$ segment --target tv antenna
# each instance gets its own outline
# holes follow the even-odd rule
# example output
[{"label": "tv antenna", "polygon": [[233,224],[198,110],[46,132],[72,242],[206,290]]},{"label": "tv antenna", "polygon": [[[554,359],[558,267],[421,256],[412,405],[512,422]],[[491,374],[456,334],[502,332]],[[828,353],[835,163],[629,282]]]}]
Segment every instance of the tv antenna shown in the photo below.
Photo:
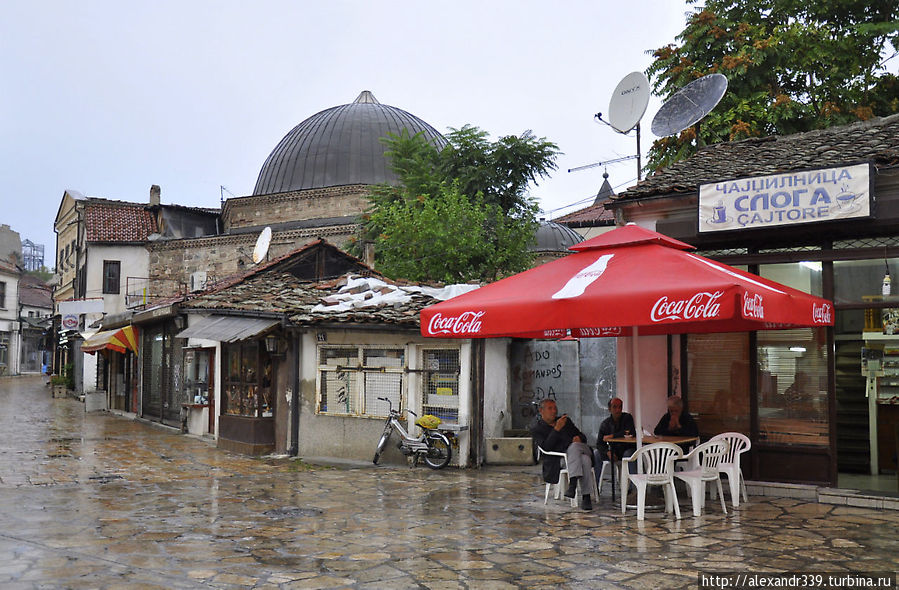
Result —
[{"label": "tv antenna", "polygon": [[[727,90],[728,80],[723,74],[716,73],[704,76],[691,82],[679,90],[666,101],[653,118],[651,129],[656,136],[663,137],[677,134],[690,127],[698,124],[701,119],[714,109]],[[697,129],[696,138],[699,143],[699,134]]]},{"label": "tv antenna", "polygon": [[631,155],[613,159],[580,166],[568,169],[567,171],[570,173],[576,171],[597,167],[629,160],[634,159],[639,159],[639,155]]},{"label": "tv antenna", "polygon": [[626,135],[633,129],[636,133],[637,181],[642,177],[641,149],[640,144],[641,133],[640,120],[645,113],[649,99],[649,81],[642,72],[636,71],[625,76],[618,84],[612,94],[610,101],[608,114],[609,122],[603,121],[601,112],[594,116],[600,121],[605,122],[617,132]]},{"label": "tv antenna", "polygon": [[268,252],[272,236],[272,232],[271,227],[267,226],[260,233],[257,239],[253,252],[252,259],[254,264],[257,264],[265,258]]}]

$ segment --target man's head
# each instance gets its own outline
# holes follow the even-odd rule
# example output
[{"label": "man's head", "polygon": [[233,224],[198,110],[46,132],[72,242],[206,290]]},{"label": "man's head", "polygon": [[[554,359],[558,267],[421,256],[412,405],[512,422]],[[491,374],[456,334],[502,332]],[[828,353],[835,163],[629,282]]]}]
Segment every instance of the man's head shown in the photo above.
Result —
[{"label": "man's head", "polygon": [[549,399],[545,399],[540,402],[538,409],[539,409],[540,415],[544,422],[550,424],[554,423],[558,415],[558,411],[556,401]]},{"label": "man's head", "polygon": [[670,396],[667,400],[667,405],[669,414],[673,417],[678,417],[682,414],[683,410],[683,402],[680,396],[674,395],[676,396]]},{"label": "man's head", "polygon": [[610,399],[608,406],[611,415],[616,422],[619,420],[623,412],[623,402],[620,398],[614,397]]}]

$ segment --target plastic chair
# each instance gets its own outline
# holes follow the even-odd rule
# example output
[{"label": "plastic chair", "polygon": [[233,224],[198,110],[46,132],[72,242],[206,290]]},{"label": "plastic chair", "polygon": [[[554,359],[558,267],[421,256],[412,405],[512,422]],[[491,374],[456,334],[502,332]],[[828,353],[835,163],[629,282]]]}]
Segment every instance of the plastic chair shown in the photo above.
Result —
[{"label": "plastic chair", "polygon": [[594,465],[601,465],[600,474],[596,479],[597,491],[597,498],[601,493],[603,481],[610,481],[612,488],[613,501],[615,497],[615,490],[616,478],[612,472],[617,473],[620,468],[620,461],[615,461],[614,466],[606,456],[601,455],[598,449],[594,449]]},{"label": "plastic chair", "polygon": [[[629,457],[622,459],[620,472],[621,478],[621,500],[622,514],[626,513],[627,506],[626,501],[629,482],[633,482],[637,490],[637,520],[644,520],[645,510],[646,488],[650,485],[662,486],[665,496],[667,514],[673,510],[677,519],[681,518],[674,482],[674,462],[683,456],[683,451],[679,446],[671,443],[663,442],[646,445],[642,447]],[[628,464],[633,462],[643,467],[642,472],[634,474],[628,473]]]},{"label": "plastic chair", "polygon": [[687,484],[692,500],[693,515],[699,517],[705,502],[705,485],[709,482],[716,482],[723,512],[727,513],[720,477],[719,465],[725,457],[729,448],[727,441],[719,439],[706,442],[697,446],[683,458],[688,462],[687,470],[674,472],[674,476]]},{"label": "plastic chair", "polygon": [[729,445],[728,452],[719,465],[719,470],[728,477],[732,504],[734,508],[738,507],[740,502],[740,491],[742,492],[743,500],[748,503],[747,494],[739,456],[751,449],[751,443],[748,437],[741,433],[735,432],[726,432],[714,436],[709,440],[725,440]]},{"label": "plastic chair", "polygon": [[[545,491],[544,504],[547,504],[551,489],[554,488],[553,493],[554,499],[561,498],[563,486],[567,489],[569,473],[567,465],[567,457],[565,453],[554,451],[544,451],[541,446],[537,446],[537,456],[539,462],[541,454],[560,457],[561,467],[558,484],[545,483]],[[598,492],[595,475],[595,471],[591,466],[591,471],[589,479],[592,483],[591,488],[591,492],[598,500]],[[572,507],[577,507],[577,495],[569,501]]]}]

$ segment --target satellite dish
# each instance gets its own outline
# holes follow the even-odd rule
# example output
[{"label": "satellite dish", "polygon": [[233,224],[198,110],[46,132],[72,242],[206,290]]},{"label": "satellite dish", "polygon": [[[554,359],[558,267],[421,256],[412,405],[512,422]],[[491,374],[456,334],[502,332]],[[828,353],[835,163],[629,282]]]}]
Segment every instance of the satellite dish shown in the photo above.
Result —
[{"label": "satellite dish", "polygon": [[727,78],[722,74],[715,73],[704,76],[688,84],[673,95],[659,110],[653,119],[651,127],[652,133],[659,137],[674,135],[695,124],[713,110],[725,93],[728,85]]},{"label": "satellite dish", "polygon": [[264,259],[268,251],[270,244],[272,235],[272,231],[270,227],[265,227],[261,232],[257,239],[254,249],[252,259],[255,265]]},{"label": "satellite dish", "polygon": [[639,122],[646,110],[649,99],[649,81],[642,72],[635,71],[624,77],[617,85],[612,95],[609,106],[609,123],[617,132],[625,134],[632,130]]}]

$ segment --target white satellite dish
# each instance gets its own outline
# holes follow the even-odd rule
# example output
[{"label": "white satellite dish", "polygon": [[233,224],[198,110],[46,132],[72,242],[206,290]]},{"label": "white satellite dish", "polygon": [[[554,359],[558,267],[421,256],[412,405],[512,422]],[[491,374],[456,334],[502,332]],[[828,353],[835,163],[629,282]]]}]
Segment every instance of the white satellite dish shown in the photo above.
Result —
[{"label": "white satellite dish", "polygon": [[609,106],[609,123],[617,132],[625,134],[632,130],[639,122],[647,109],[649,98],[649,81],[642,72],[636,71],[624,77],[617,85],[612,95]]},{"label": "white satellite dish", "polygon": [[252,259],[255,265],[264,259],[268,251],[270,244],[272,235],[272,231],[270,227],[265,227],[261,232],[257,239],[254,249]]},{"label": "white satellite dish", "polygon": [[704,76],[688,84],[676,92],[659,110],[653,119],[651,127],[652,133],[659,137],[674,135],[692,126],[712,111],[726,92],[728,84],[727,78],[722,74],[715,73]]}]

